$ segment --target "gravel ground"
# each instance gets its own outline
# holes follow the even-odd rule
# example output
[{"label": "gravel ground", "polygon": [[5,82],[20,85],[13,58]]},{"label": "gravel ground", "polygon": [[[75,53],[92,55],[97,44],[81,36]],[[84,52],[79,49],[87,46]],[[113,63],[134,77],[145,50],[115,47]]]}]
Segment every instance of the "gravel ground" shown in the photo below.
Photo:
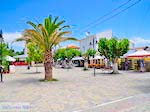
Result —
[{"label": "gravel ground", "polygon": [[[100,70],[96,70],[96,77],[93,76],[93,70],[91,69],[88,71],[83,71],[82,68],[75,68],[67,70],[68,69],[54,69],[54,78],[56,78],[60,81],[54,82],[42,82],[38,81],[44,77],[44,70],[41,66],[38,70],[42,73],[35,73],[36,69],[31,67],[31,70],[27,70],[26,67],[18,67],[15,73],[4,76],[4,83],[0,83],[0,102],[28,102],[31,107],[31,112],[90,112],[150,112],[150,94],[149,96],[150,90],[150,73],[141,73],[129,71],[127,72],[120,71],[120,74],[112,75],[114,74],[103,74]],[[118,100],[120,99],[126,99],[124,100]]]}]

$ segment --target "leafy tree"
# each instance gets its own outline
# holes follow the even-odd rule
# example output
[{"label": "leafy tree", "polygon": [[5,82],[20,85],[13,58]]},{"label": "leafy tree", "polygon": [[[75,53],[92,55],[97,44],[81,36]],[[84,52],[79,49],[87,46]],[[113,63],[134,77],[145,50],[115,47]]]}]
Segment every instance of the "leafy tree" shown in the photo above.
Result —
[{"label": "leafy tree", "polygon": [[[8,54],[9,56],[9,52],[10,53],[6,43],[2,43],[4,44],[0,44],[0,55],[2,55],[2,59],[3,58],[5,58]],[[2,60],[1,57],[1,56],[0,56],[0,60]],[[2,47],[2,52],[1,50]]]},{"label": "leafy tree", "polygon": [[84,70],[87,70],[88,68],[88,61],[91,55],[92,57],[95,56],[96,52],[97,51],[91,48],[87,50],[88,51],[81,56],[84,56],[85,57],[84,66]]},{"label": "leafy tree", "polygon": [[87,58],[88,57],[89,59],[90,56],[94,56],[96,54],[96,50],[95,50],[91,48],[90,49],[89,48],[85,54]]},{"label": "leafy tree", "polygon": [[[8,44],[6,43],[2,43],[4,44],[0,44],[0,61],[2,61],[2,66],[3,64],[4,68],[8,69],[9,63],[6,59],[6,56],[9,56],[14,55],[10,52],[12,51],[8,48]],[[1,49],[2,47],[2,51]],[[2,56],[1,57],[1,55],[2,55]]]},{"label": "leafy tree", "polygon": [[75,49],[67,48],[65,52],[66,58],[68,58],[70,60],[75,57],[78,56],[82,55],[81,54],[81,52],[80,51]]},{"label": "leafy tree", "polygon": [[82,55],[80,54],[82,53],[78,50],[69,48],[61,48],[63,49],[59,49],[55,52],[54,56],[55,60],[60,59],[64,60],[66,58],[70,60],[74,57]]},{"label": "leafy tree", "polygon": [[114,38],[109,39],[103,38],[100,39],[98,45],[98,49],[100,53],[100,55],[102,55],[106,57],[108,60],[109,58],[109,61],[113,63],[113,73],[118,73],[118,64],[117,66],[118,59],[119,57],[124,55],[124,54],[128,52],[129,48],[129,40],[127,39],[118,39],[114,37]]},{"label": "leafy tree", "polygon": [[73,57],[80,56],[81,56],[81,52],[80,51],[76,49],[72,49]]},{"label": "leafy tree", "polygon": [[10,49],[9,52],[9,56],[13,56],[11,57],[15,56],[15,52],[14,49]]},{"label": "leafy tree", "polygon": [[32,29],[26,29],[23,34],[23,36],[22,38],[18,38],[17,41],[25,40],[26,41],[30,41],[35,43],[43,50],[44,58],[45,77],[45,80],[53,80],[52,71],[53,60],[52,53],[52,48],[57,45],[61,42],[63,42],[69,40],[76,40],[77,42],[77,39],[70,37],[68,37],[68,34],[72,33],[70,31],[66,31],[66,28],[69,28],[69,26],[61,26],[63,25],[65,21],[58,21],[59,17],[57,17],[53,19],[52,16],[47,17],[49,18],[45,18],[44,23],[45,24],[36,24],[30,21],[26,22],[29,24],[34,28]]},{"label": "leafy tree", "polygon": [[20,51],[18,51],[14,54],[17,55],[23,55],[24,54],[24,50]]},{"label": "leafy tree", "polygon": [[[44,58],[43,54],[43,50],[40,49],[39,46],[38,46],[34,43],[30,42],[27,44],[28,52],[28,56],[27,61],[29,62],[34,61],[35,63],[42,62],[43,62],[43,56]],[[38,72],[38,67],[36,67],[36,72]]]},{"label": "leafy tree", "polygon": [[40,49],[39,46],[38,46],[34,43],[31,42],[27,44],[28,54],[28,58],[33,61],[38,63],[39,62],[43,62],[43,50]]},{"label": "leafy tree", "polygon": [[59,49],[55,52],[54,57],[55,61],[59,59],[64,60],[66,58],[66,54],[65,53],[66,49],[64,48],[60,48],[62,49]]},{"label": "leafy tree", "polygon": [[30,65],[30,64],[32,61],[32,59],[28,56],[26,59],[26,60],[28,64],[29,67]]}]

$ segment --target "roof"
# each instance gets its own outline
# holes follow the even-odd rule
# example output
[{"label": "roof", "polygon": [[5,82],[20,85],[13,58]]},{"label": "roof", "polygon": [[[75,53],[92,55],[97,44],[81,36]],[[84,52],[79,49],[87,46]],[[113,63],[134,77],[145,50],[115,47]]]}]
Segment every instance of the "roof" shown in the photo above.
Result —
[{"label": "roof", "polygon": [[16,59],[10,56],[6,56],[5,59],[10,62],[15,62],[16,60]]},{"label": "roof", "polygon": [[123,58],[127,58],[128,55],[134,53],[136,51],[134,50],[130,50],[122,56],[120,57]]},{"label": "roof", "polygon": [[127,57],[141,57],[150,56],[150,52],[143,50],[138,50],[135,52],[127,55]]},{"label": "roof", "polygon": [[[97,56],[99,55],[95,56],[94,59],[104,59],[106,57],[102,56]],[[93,59],[93,57],[90,57],[90,60],[94,60]]]},{"label": "roof", "polygon": [[68,45],[67,48],[77,49],[81,48],[75,45]]},{"label": "roof", "polygon": [[150,47],[146,46],[143,46],[141,47],[137,47],[130,50],[143,50]]},{"label": "roof", "polygon": [[18,56],[14,56],[14,58],[27,58],[29,56],[25,55],[16,55]]},{"label": "roof", "polygon": [[72,58],[72,60],[84,60],[84,58],[82,57],[76,57]]}]

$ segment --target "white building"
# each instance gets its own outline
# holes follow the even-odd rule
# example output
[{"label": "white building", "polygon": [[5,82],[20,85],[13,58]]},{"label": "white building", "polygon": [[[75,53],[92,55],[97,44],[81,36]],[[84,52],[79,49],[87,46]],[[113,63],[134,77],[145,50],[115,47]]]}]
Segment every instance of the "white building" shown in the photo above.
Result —
[{"label": "white building", "polygon": [[100,38],[112,38],[113,36],[112,30],[108,30],[97,34],[87,36],[86,38],[80,40],[80,49],[82,53],[84,53],[90,48],[95,48],[93,49],[98,50],[98,42]]}]

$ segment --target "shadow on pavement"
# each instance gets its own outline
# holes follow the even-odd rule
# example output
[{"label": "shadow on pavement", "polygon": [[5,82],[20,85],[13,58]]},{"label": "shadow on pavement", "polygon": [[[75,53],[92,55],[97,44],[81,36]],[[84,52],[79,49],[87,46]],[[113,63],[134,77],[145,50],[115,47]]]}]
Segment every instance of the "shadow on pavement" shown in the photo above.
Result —
[{"label": "shadow on pavement", "polygon": [[24,72],[20,74],[33,74],[31,75],[36,74],[41,74],[43,72]]},{"label": "shadow on pavement", "polygon": [[142,93],[146,94],[150,93],[150,79],[146,79],[144,80],[136,80],[138,83],[138,85],[132,87],[133,89],[137,89],[137,90],[142,92]]},{"label": "shadow on pavement", "polygon": [[29,78],[15,79],[10,81],[9,83],[16,84],[16,85],[19,84],[20,86],[27,85],[31,85],[29,84],[35,85],[39,85],[40,83],[39,79],[38,78],[34,78],[30,77]]}]

